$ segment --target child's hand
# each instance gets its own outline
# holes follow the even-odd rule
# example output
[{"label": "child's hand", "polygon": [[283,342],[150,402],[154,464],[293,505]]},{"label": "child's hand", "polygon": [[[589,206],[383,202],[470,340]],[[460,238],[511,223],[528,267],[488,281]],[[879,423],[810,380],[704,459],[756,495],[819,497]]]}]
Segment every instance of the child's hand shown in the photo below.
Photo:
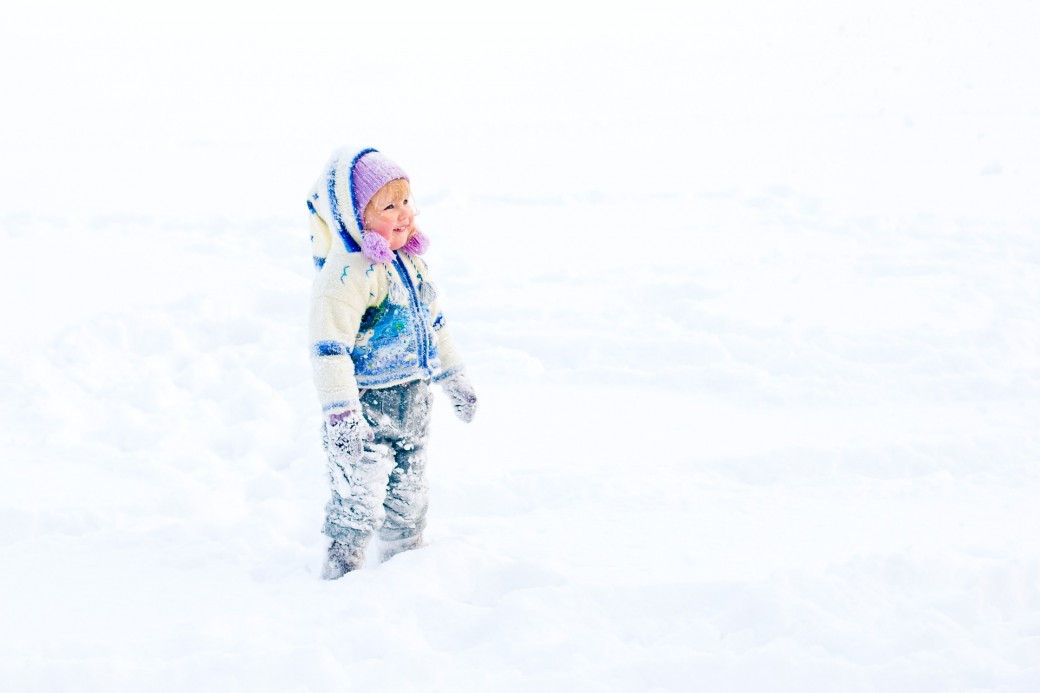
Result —
[{"label": "child's hand", "polygon": [[370,441],[374,440],[374,434],[362,415],[356,411],[350,410],[329,415],[327,419],[327,428],[329,445],[335,448],[335,452],[353,459],[358,459],[362,454],[365,441]]},{"label": "child's hand", "polygon": [[473,418],[476,409],[477,399],[474,389],[461,371],[441,381],[440,384],[450,399],[456,416],[464,422],[469,423]]},{"label": "child's hand", "polygon": [[351,497],[351,470],[361,461],[364,450],[364,441],[374,439],[372,431],[360,413],[352,411],[334,413],[328,416],[324,430],[323,442],[327,453],[327,470],[332,488],[343,498]]}]

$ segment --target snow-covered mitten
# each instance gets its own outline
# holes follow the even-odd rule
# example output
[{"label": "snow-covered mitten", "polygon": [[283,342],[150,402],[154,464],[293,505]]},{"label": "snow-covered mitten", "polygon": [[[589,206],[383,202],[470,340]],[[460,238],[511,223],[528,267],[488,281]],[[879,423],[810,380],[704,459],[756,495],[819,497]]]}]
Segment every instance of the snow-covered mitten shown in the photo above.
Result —
[{"label": "snow-covered mitten", "polygon": [[326,422],[324,443],[327,455],[328,472],[332,486],[341,497],[347,498],[351,497],[350,480],[350,468],[361,460],[364,450],[364,442],[374,440],[374,434],[362,415],[354,410],[329,415]]},{"label": "snow-covered mitten", "polygon": [[461,371],[439,382],[451,401],[456,416],[464,422],[469,423],[473,418],[476,409],[477,399],[474,389]]},{"label": "snow-covered mitten", "polygon": [[329,433],[329,444],[335,447],[338,452],[352,458],[360,457],[364,448],[364,441],[370,441],[374,439],[374,435],[366,420],[358,411],[347,411],[330,415],[327,420],[327,425]]}]

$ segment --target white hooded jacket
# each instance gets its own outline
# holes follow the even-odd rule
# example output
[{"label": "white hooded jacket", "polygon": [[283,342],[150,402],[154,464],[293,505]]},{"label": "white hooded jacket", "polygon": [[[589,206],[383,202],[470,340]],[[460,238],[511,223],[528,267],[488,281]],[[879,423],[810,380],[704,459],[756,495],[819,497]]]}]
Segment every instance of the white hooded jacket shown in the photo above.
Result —
[{"label": "white hooded jacket", "polygon": [[423,259],[402,249],[394,252],[392,262],[374,262],[361,252],[361,213],[354,198],[353,173],[358,159],[374,149],[337,149],[311,191],[308,201],[313,259],[318,272],[312,289],[309,331],[314,379],[323,411],[326,415],[359,408],[359,389],[387,387],[418,379],[441,380],[463,369],[437,303],[437,293],[429,278],[429,269]]}]

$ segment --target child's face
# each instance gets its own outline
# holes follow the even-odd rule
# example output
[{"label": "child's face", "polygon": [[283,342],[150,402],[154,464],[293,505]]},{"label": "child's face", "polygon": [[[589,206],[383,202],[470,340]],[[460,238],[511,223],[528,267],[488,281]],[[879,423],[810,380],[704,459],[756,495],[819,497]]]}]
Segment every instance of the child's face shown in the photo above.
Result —
[{"label": "child's face", "polygon": [[414,230],[414,210],[410,197],[410,188],[405,181],[399,180],[386,184],[371,198],[364,212],[364,221],[366,230],[374,231],[388,241],[391,250],[396,250],[404,246]]}]

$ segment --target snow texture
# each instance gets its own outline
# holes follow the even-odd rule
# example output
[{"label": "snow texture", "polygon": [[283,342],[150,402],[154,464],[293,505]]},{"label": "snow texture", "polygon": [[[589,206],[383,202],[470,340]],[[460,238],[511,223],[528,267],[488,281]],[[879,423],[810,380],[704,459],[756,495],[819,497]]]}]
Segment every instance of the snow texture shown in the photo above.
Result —
[{"label": "snow texture", "polygon": [[[383,8],[302,2],[285,16],[272,4],[179,3],[153,19],[148,5],[57,1],[12,7],[0,25],[0,65],[5,101],[0,139],[0,272],[5,328],[0,337],[0,691],[420,691],[1037,692],[1040,684],[1040,155],[1040,6],[1015,0],[934,2],[632,3],[627,8],[530,1],[499,17],[454,3],[405,3],[391,32]],[[323,582],[328,485],[305,326],[313,271],[303,195],[330,151],[344,142],[372,143],[410,172],[441,304],[480,400],[480,413],[465,426],[435,386],[426,478],[430,497],[422,546],[379,561],[399,547],[373,537],[363,569]]]}]

